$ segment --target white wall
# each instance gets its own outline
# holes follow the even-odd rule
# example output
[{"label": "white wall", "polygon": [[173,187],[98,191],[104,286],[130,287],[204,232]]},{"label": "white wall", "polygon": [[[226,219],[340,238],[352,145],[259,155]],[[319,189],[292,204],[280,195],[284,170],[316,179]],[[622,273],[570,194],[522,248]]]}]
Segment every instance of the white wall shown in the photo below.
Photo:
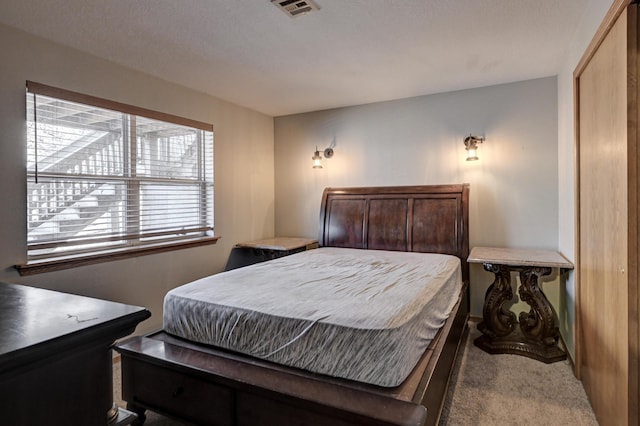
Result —
[{"label": "white wall", "polygon": [[[559,224],[558,245],[559,250],[571,261],[575,263],[575,225],[575,176],[576,172],[574,154],[575,150],[573,77],[573,73],[578,63],[611,5],[613,0],[590,0],[583,12],[583,16],[567,55],[566,60],[559,72],[558,77],[558,191],[559,201],[558,220]],[[565,308],[560,311],[560,329],[573,358],[575,360],[574,341],[575,309],[575,286],[573,273],[570,273],[560,293],[560,301]]]},{"label": "white wall", "polygon": [[[148,307],[154,315],[137,329],[139,333],[161,327],[162,299],[168,290],[181,284],[223,270],[232,246],[239,241],[274,236],[274,179],[273,118],[120,66],[116,64],[28,35],[5,26],[0,26],[0,130],[0,255],[0,280],[26,284]],[[26,262],[26,174],[25,80],[29,80],[214,124],[215,150],[215,233],[223,238],[215,245],[176,251],[20,278],[13,265]]]},{"label": "white wall", "polygon": [[[275,118],[275,151],[276,235],[317,237],[320,200],[324,187],[470,183],[470,246],[484,245],[556,249],[558,238],[558,195],[557,100],[556,77],[372,104]],[[472,314],[481,316],[484,294],[494,277],[474,264],[471,271]],[[487,140],[480,148],[478,162],[466,162],[463,140],[470,133],[486,136]],[[311,166],[311,157],[316,146],[321,150],[333,142],[335,146],[334,158],[323,161],[324,169],[314,170]],[[550,292],[557,292],[557,285],[547,285]],[[552,302],[557,305],[557,297],[551,296]]]}]

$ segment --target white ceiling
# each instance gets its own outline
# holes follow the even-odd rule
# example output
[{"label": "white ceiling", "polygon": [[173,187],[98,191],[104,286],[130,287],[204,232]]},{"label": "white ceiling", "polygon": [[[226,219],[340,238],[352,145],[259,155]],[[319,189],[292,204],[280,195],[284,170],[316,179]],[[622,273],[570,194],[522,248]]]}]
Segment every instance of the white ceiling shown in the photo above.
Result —
[{"label": "white ceiling", "polygon": [[0,5],[0,22],[150,74],[274,116],[395,99],[556,75],[588,0],[316,0],[319,11],[292,19],[266,0],[1,0]]}]

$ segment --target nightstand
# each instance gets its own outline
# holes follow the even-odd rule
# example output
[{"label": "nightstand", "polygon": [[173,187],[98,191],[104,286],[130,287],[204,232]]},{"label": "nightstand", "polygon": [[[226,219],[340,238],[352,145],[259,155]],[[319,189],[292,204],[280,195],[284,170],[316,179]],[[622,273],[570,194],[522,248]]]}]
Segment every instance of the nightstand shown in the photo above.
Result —
[{"label": "nightstand", "polygon": [[[558,268],[562,271],[573,269],[573,265],[557,251],[517,249],[490,247],[473,247],[467,261],[471,263],[482,263],[485,270],[495,275],[494,281],[486,291],[483,309],[483,321],[477,326],[482,335],[473,342],[476,346],[492,354],[506,353],[526,356],[546,363],[550,363],[566,359],[566,354],[558,345],[559,334],[552,307],[538,284],[538,278],[551,274],[552,268]],[[514,298],[511,283],[511,272],[518,272],[520,276],[520,283],[519,293],[521,300],[530,305],[530,312],[520,312],[519,317],[503,306]]]},{"label": "nightstand", "polygon": [[230,270],[245,266],[270,260],[319,247],[316,239],[301,237],[275,237],[253,241],[238,243],[232,251],[226,266],[225,270]]}]

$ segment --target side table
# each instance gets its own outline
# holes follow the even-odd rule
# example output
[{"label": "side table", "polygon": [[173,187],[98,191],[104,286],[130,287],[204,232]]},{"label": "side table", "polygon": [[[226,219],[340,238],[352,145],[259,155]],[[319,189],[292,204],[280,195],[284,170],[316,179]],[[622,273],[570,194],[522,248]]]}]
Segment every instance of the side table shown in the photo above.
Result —
[{"label": "side table", "polygon": [[317,239],[301,237],[275,237],[260,240],[238,243],[234,248],[227,263],[225,270],[229,270],[289,255],[318,247],[318,243]]},{"label": "side table", "polygon": [[[556,325],[552,306],[537,283],[539,278],[550,274],[553,268],[573,269],[573,265],[559,253],[554,251],[483,247],[473,247],[467,261],[471,263],[482,263],[485,270],[495,274],[495,280],[486,291],[483,309],[483,319],[478,328],[482,335],[473,342],[476,346],[492,354],[506,353],[526,356],[547,363],[552,363],[566,359],[566,353],[558,347],[559,331]],[[520,282],[519,293],[521,300],[530,305],[530,312],[520,312],[518,317],[503,305],[513,299],[513,292],[511,284],[511,271],[520,273]]]}]

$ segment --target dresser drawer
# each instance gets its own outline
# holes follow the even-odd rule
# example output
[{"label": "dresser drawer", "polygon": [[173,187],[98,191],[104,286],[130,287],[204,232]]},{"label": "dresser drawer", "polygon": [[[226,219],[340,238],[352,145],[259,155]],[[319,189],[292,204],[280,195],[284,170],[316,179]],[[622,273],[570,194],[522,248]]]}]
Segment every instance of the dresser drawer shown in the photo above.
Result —
[{"label": "dresser drawer", "polygon": [[233,424],[233,414],[230,410],[233,398],[231,391],[223,386],[206,381],[198,377],[189,376],[170,370],[123,357],[122,362],[123,380],[122,385],[123,399],[130,402],[171,415],[172,414],[199,425],[225,426]]}]

